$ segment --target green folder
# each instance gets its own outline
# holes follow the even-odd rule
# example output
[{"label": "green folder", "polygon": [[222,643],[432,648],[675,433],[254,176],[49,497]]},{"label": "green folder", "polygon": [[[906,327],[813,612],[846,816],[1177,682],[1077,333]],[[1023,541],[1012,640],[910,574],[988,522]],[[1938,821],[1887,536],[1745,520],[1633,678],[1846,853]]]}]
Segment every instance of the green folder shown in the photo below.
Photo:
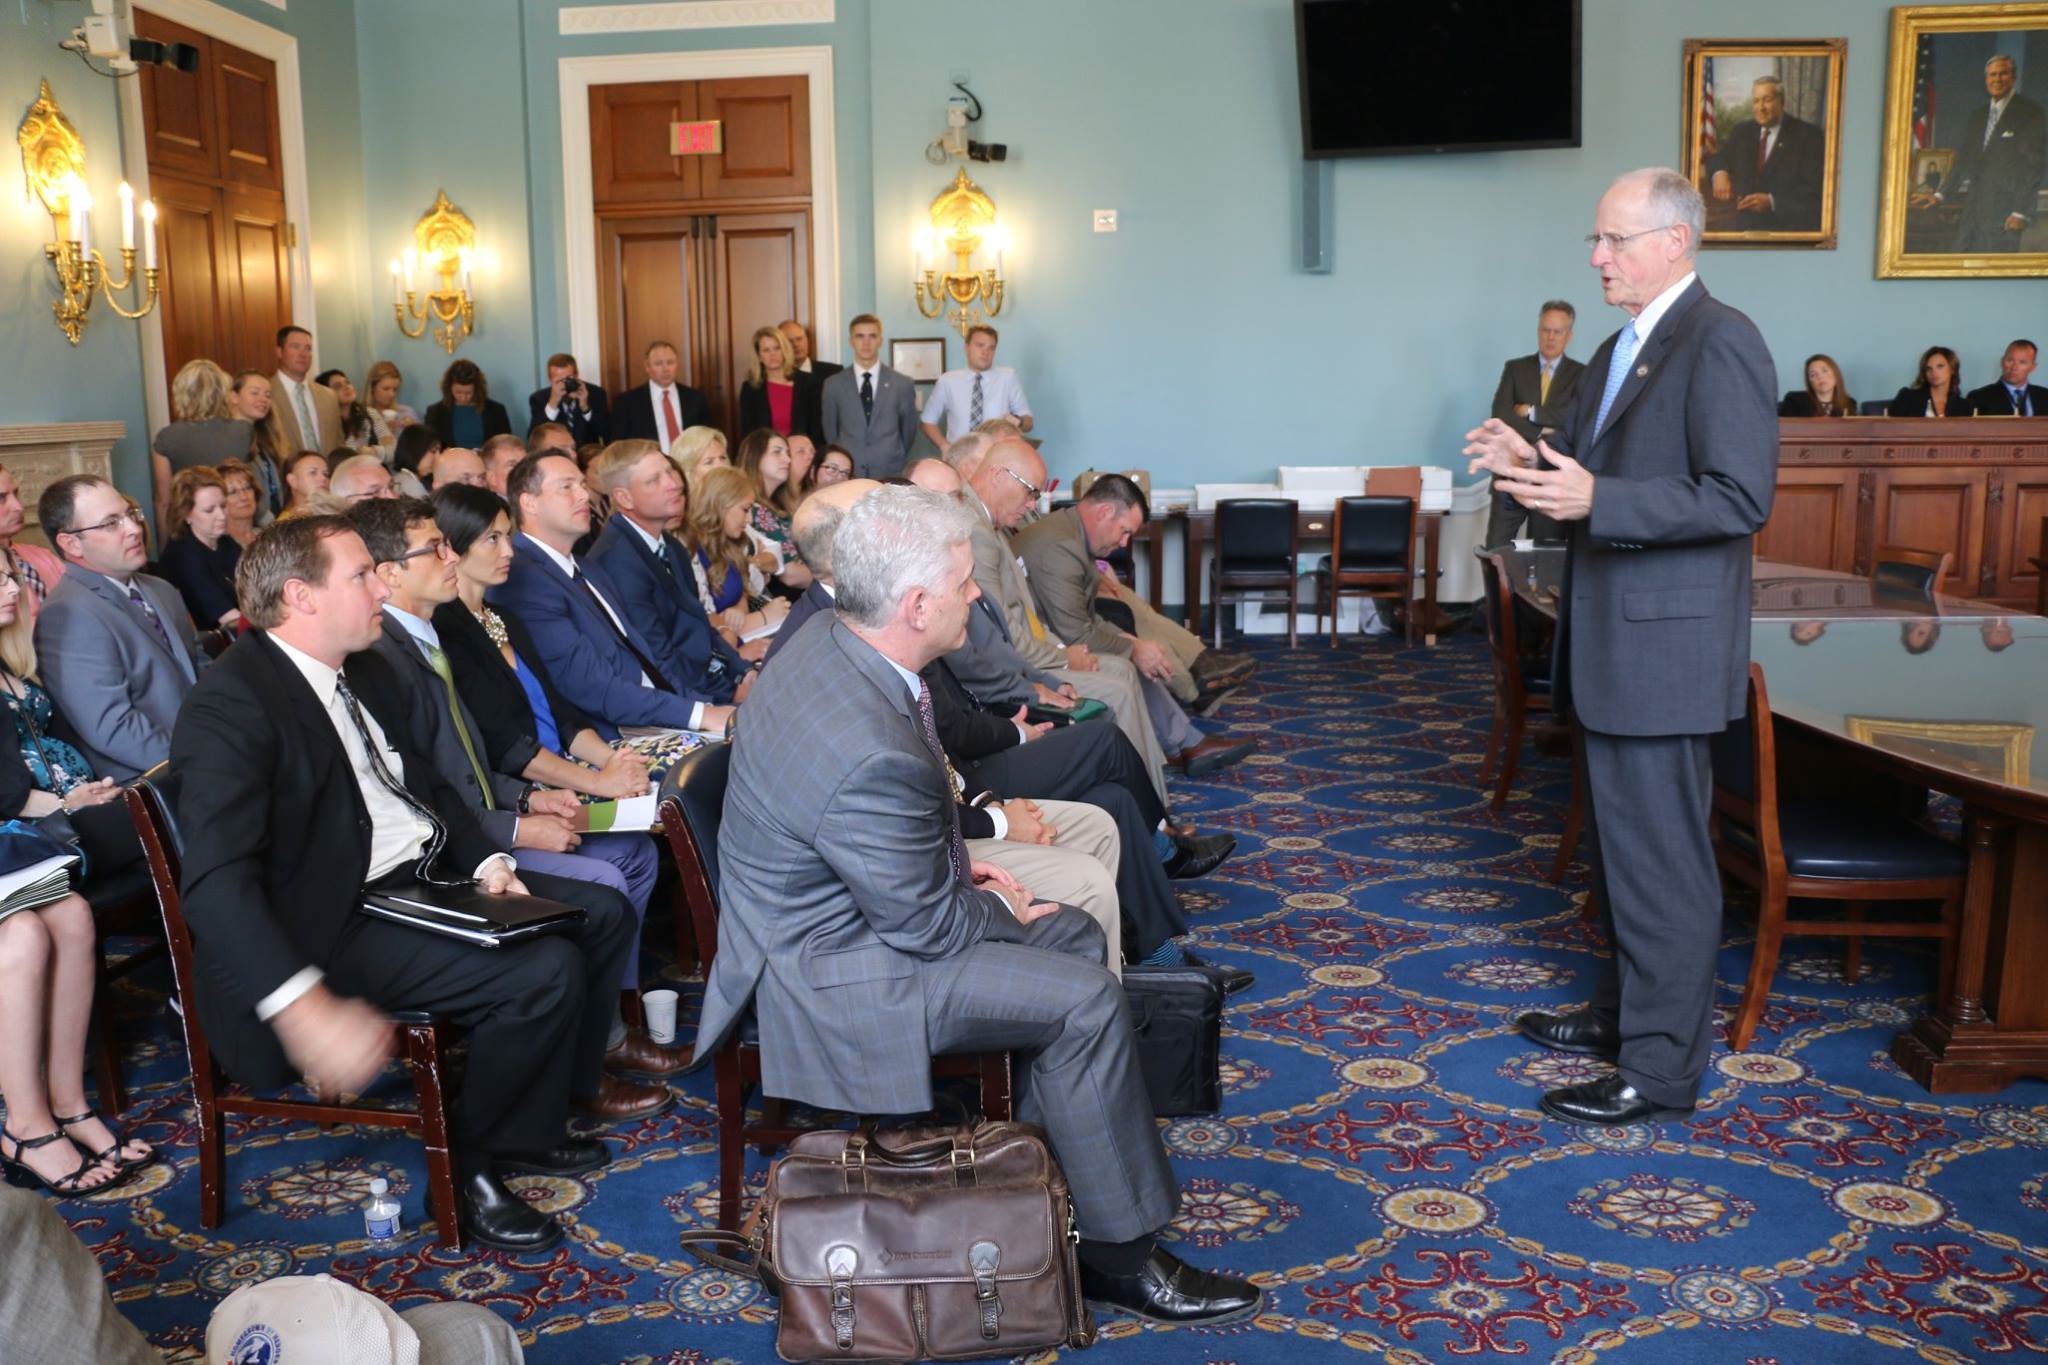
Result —
[{"label": "green folder", "polygon": [[1056,725],[1073,724],[1097,719],[1109,713],[1107,706],[1099,700],[1091,698],[1082,698],[1074,708],[1066,710],[1035,704],[1027,707],[1027,720],[1033,724],[1050,722]]}]

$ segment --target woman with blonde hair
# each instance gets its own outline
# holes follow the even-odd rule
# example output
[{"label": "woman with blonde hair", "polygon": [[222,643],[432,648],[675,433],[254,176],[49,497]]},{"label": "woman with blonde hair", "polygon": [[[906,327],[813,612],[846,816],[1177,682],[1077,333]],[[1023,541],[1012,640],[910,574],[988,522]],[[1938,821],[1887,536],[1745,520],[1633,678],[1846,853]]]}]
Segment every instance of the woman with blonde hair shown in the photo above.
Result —
[{"label": "woman with blonde hair", "polygon": [[821,401],[814,376],[797,368],[793,353],[782,333],[775,326],[762,326],[751,337],[754,356],[747,380],[742,384],[739,397],[739,429],[749,431],[765,428],[785,436],[801,431],[814,437],[820,424]]},{"label": "woman with blonde hair", "polygon": [[693,492],[701,474],[714,468],[731,466],[725,434],[717,428],[700,424],[685,429],[671,444],[669,453],[683,471],[687,489]]},{"label": "woman with blonde hair", "polygon": [[224,460],[214,470],[222,480],[227,521],[225,534],[242,548],[246,548],[254,539],[258,529],[258,512],[260,500],[256,474],[249,465],[239,460]]},{"label": "woman with blonde hair", "polygon": [[204,630],[216,626],[233,633],[242,625],[235,594],[235,577],[242,546],[227,534],[226,482],[216,470],[199,467],[180,471],[173,481],[169,519],[162,529],[165,542],[159,557],[160,575],[179,589],[193,618]]},{"label": "woman with blonde hair", "polygon": [[157,432],[152,442],[152,473],[156,517],[161,525],[168,502],[171,480],[178,470],[200,466],[212,466],[222,459],[247,457],[251,444],[253,423],[237,412],[231,401],[231,379],[214,361],[202,358],[187,362],[176,374],[170,386],[173,421]]},{"label": "woman with blonde hair", "polygon": [[708,616],[730,645],[738,646],[746,635],[755,634],[787,614],[788,602],[765,599],[765,573],[748,525],[754,500],[754,482],[740,470],[716,467],[703,474],[688,495],[688,507],[681,536],[691,555],[697,589]]},{"label": "woman with blonde hair", "polygon": [[[231,402],[238,413],[252,423],[252,439],[248,449],[231,458],[247,464],[255,478],[257,499],[256,526],[268,526],[285,504],[282,467],[285,457],[298,452],[283,450],[283,429],[276,415],[270,378],[258,370],[244,370],[235,375],[231,392]],[[215,461],[213,466],[218,468],[226,461]]]}]

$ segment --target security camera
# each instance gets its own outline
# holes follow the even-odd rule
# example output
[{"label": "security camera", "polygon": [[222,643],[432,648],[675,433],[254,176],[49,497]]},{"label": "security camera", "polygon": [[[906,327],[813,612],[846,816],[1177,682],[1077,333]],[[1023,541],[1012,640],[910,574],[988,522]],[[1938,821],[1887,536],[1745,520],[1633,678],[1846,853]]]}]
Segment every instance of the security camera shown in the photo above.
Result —
[{"label": "security camera", "polygon": [[178,42],[168,43],[135,37],[129,40],[128,56],[134,63],[158,65],[189,73],[199,68],[200,51],[193,45]]},{"label": "security camera", "polygon": [[1008,149],[1006,144],[992,143],[984,143],[969,141],[966,147],[966,153],[969,159],[979,162],[1004,162],[1007,158]]}]

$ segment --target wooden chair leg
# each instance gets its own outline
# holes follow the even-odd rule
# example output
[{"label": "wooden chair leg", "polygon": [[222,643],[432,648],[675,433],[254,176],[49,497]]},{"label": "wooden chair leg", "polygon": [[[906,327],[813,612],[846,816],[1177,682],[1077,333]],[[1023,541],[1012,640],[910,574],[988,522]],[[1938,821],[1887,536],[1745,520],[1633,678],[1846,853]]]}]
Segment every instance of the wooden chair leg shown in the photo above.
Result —
[{"label": "wooden chair leg", "polygon": [[1786,915],[1786,898],[1781,894],[1763,893],[1759,895],[1757,930],[1751,966],[1729,1043],[1731,1051],[1746,1051],[1754,1037],[1763,1013],[1783,940],[1783,926]]},{"label": "wooden chair leg", "polygon": [[452,1148],[447,1123],[443,1057],[437,1030],[431,1026],[412,1025],[405,1029],[405,1048],[418,1103],[427,1177],[427,1203],[436,1223],[438,1245],[458,1251],[462,1244]]},{"label": "wooden chair leg", "polygon": [[1494,777],[1494,766],[1499,756],[1503,734],[1507,727],[1507,712],[1505,699],[1496,694],[1493,721],[1489,733],[1487,746],[1478,777],[1482,786],[1489,784]]},{"label": "wooden chair leg", "polygon": [[1938,942],[1937,981],[1934,996],[1937,1005],[1949,998],[1953,988],[1958,930],[1961,913],[1961,897],[1957,896],[1944,900],[1939,915],[1945,931]]},{"label": "wooden chair leg", "polygon": [[[1843,958],[1843,977],[1846,984],[1854,985],[1859,981],[1864,940],[1861,934],[1853,933],[1845,936]],[[1861,926],[1866,920],[1867,902],[1848,902],[1845,906],[1845,919],[1851,924]]]},{"label": "wooden chair leg", "polygon": [[1584,786],[1575,761],[1572,790],[1559,847],[1549,878],[1554,883],[1561,883],[1576,852],[1584,821]]},{"label": "wooden chair leg", "polygon": [[[765,1128],[782,1128],[787,1126],[787,1115],[784,1100],[763,1095],[761,1102],[762,1117],[761,1126]],[[764,1157],[772,1156],[778,1149],[777,1144],[770,1142],[757,1143],[755,1150]]]},{"label": "wooden chair leg", "polygon": [[1526,723],[1526,714],[1518,709],[1508,716],[1508,730],[1504,740],[1501,768],[1490,809],[1496,813],[1503,808],[1518,768],[1520,750],[1523,740]]},{"label": "wooden chair leg", "polygon": [[622,1020],[628,1028],[646,1028],[646,1019],[641,990],[637,989],[621,990],[620,1007]]},{"label": "wooden chair leg", "polygon": [[715,1091],[718,1120],[718,1205],[717,1226],[722,1230],[735,1232],[739,1230],[745,1147],[743,1135],[745,1099],[737,1057],[727,1048],[716,1057]]},{"label": "wooden chair leg", "polygon": [[679,877],[672,892],[672,912],[678,969],[686,977],[694,976],[698,970],[699,957],[692,926],[692,918]]},{"label": "wooden chair leg", "polygon": [[195,1105],[198,1116],[197,1142],[200,1171],[200,1225],[211,1230],[220,1226],[224,1216],[225,1122],[214,1100],[210,1085],[203,1088],[195,1083]]},{"label": "wooden chair leg", "polygon": [[992,1122],[1009,1122],[1013,1115],[1013,1103],[1011,1089],[1011,1055],[1007,1052],[984,1053],[980,1059],[979,1075],[980,1105],[984,1118]]},{"label": "wooden chair leg", "polygon": [[1296,589],[1290,587],[1283,602],[1288,613],[1288,636],[1290,649],[1298,647],[1297,626],[1297,608]]}]

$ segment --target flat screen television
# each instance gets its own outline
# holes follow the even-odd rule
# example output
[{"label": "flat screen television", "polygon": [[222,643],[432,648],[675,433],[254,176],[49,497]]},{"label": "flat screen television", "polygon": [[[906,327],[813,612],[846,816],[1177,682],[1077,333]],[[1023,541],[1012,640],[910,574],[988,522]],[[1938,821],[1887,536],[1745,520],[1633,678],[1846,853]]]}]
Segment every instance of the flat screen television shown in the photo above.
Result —
[{"label": "flat screen television", "polygon": [[1581,0],[1295,0],[1304,157],[1309,159],[1511,149],[1580,147]]}]

